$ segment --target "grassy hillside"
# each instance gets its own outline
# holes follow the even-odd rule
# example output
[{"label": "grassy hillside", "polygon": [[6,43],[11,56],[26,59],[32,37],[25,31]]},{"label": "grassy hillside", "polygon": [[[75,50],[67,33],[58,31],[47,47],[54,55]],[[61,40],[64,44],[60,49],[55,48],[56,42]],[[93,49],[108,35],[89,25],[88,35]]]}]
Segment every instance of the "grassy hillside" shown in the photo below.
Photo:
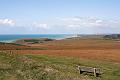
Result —
[{"label": "grassy hillside", "polygon": [[20,39],[15,41],[14,43],[27,45],[28,44],[36,44],[37,42],[37,44],[46,42],[55,40],[53,39],[46,38],[42,38],[38,39],[34,38],[32,39],[33,38],[29,39]]},{"label": "grassy hillside", "polygon": [[120,37],[120,34],[113,34],[109,35],[106,35],[102,38],[109,39],[118,39],[119,41]]},{"label": "grassy hillside", "polygon": [[45,50],[45,48],[38,48],[32,47],[25,45],[13,43],[4,43],[0,42],[0,50]]},{"label": "grassy hillside", "polygon": [[[23,55],[19,54],[4,52],[0,52],[0,80],[116,80],[120,79],[120,64],[118,63],[114,63],[97,61],[82,59],[77,58],[73,57],[61,57],[55,56],[39,55],[27,54]],[[95,78],[95,77],[91,75],[93,74],[85,75],[85,73],[80,76],[76,68],[76,64],[77,66],[78,64],[84,66],[99,67],[103,72],[103,74],[99,77]]]}]

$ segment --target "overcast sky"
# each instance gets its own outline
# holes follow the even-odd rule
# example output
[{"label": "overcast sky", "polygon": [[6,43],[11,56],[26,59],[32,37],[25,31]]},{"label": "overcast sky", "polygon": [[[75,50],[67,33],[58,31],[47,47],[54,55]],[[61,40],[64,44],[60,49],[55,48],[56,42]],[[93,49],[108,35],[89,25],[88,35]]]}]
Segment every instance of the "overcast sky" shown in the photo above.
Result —
[{"label": "overcast sky", "polygon": [[114,33],[120,33],[120,0],[0,0],[0,34],[79,34],[95,34]]}]

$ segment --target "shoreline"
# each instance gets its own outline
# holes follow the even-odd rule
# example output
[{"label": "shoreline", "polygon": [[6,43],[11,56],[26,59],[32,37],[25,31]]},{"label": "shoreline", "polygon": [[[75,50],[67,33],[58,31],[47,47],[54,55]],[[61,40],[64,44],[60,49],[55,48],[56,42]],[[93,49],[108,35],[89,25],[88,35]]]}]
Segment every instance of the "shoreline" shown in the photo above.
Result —
[{"label": "shoreline", "polygon": [[[67,34],[56,34],[56,35],[54,34],[54,35],[51,35],[51,34],[49,35],[47,34],[47,35],[39,35],[39,36],[38,35],[23,35],[23,38],[22,35],[11,35],[11,37],[13,37],[14,38],[14,36],[17,36],[17,38],[16,39],[3,39],[3,40],[0,40],[0,42],[3,42],[3,43],[12,43],[18,40],[24,40],[24,39],[43,39],[43,38],[48,38],[48,39],[62,40],[62,39],[72,38],[72,37],[77,37],[77,35],[76,34],[68,34],[68,35]],[[2,35],[2,36],[5,36],[5,35]],[[7,36],[6,36],[7,37]],[[19,37],[18,37],[19,36]]]}]

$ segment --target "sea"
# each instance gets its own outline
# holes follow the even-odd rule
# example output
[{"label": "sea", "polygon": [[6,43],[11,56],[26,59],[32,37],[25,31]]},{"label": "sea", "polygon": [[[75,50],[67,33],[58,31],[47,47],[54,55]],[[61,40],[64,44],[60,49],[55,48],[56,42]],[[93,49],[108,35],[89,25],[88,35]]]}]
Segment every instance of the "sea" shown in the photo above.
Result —
[{"label": "sea", "polygon": [[75,34],[12,34],[6,35],[8,34],[3,34],[1,35],[0,36],[0,42],[4,42],[9,43],[13,42],[19,39],[33,38],[46,38],[55,39],[59,39],[57,40],[67,38],[74,37],[77,35]]}]

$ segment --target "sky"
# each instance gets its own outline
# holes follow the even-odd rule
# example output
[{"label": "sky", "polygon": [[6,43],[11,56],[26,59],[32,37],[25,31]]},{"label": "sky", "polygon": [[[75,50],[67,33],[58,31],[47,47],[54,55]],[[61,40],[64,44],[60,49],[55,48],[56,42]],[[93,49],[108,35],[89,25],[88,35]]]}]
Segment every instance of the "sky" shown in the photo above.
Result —
[{"label": "sky", "polygon": [[116,33],[120,33],[120,0],[0,0],[0,34],[106,34],[110,33],[112,34]]}]

